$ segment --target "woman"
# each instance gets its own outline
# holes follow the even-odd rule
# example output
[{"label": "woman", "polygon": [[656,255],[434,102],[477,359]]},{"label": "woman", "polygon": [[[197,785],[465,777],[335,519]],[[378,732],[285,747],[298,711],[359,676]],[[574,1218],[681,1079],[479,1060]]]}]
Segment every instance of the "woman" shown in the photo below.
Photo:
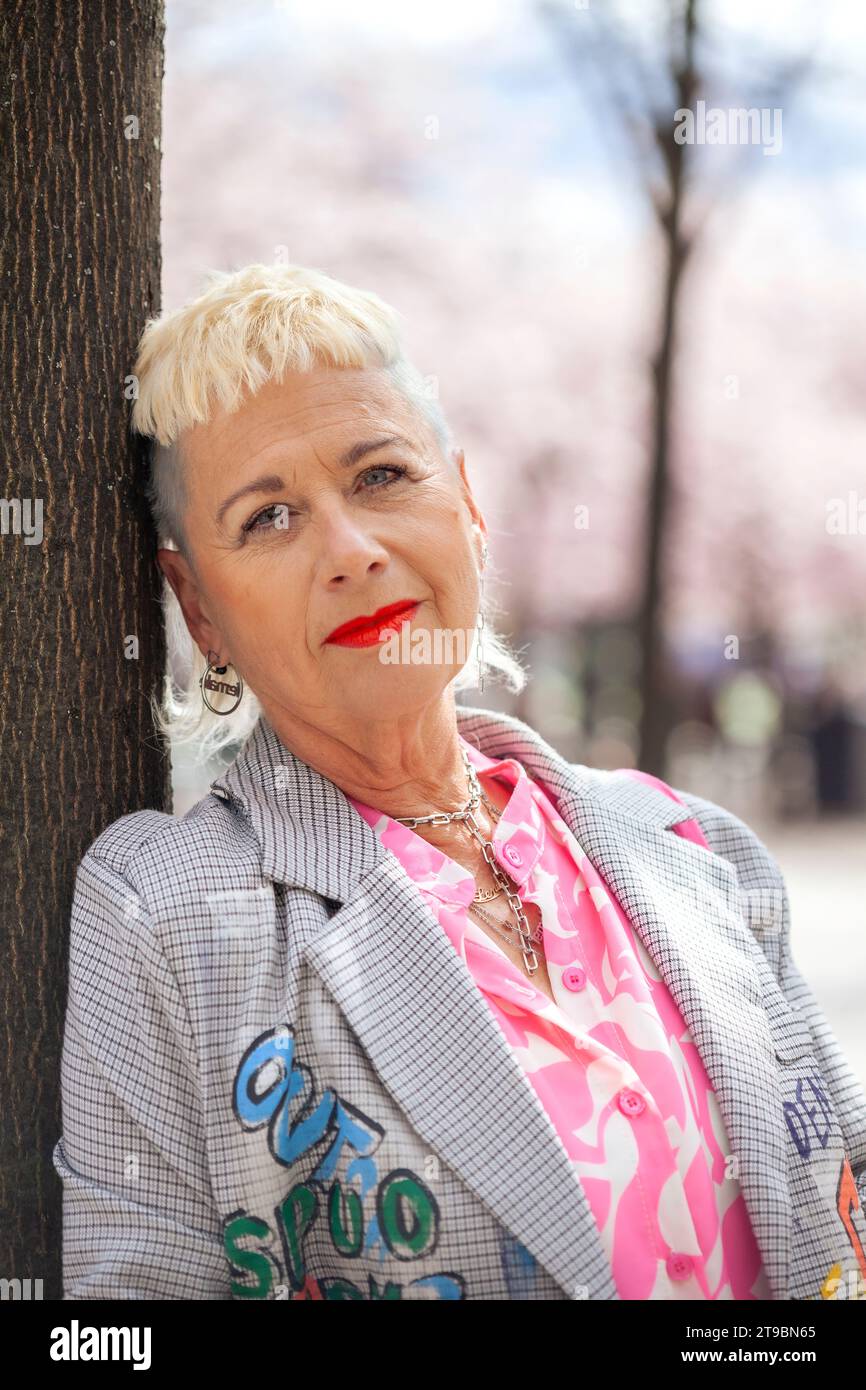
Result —
[{"label": "woman", "polygon": [[523,721],[455,703],[476,661],[522,684],[520,664],[483,621],[487,528],[437,405],[403,354],[394,313],[378,297],[301,268],[252,266],[214,279],[198,300],[147,324],[140,350],[133,426],[156,441],[151,494],[169,603],[194,644],[185,690],[170,689],[159,723],[177,741],[194,738],[205,752],[243,743],[226,772],[183,818],[141,810],[108,825],[81,861],[72,916],[69,1005],[63,1059],[63,1131],[54,1160],[63,1181],[66,1298],[742,1299],[831,1297],[865,1276],[866,1098],[790,954],[788,902],[778,867],[750,828],[715,804],[656,781],[569,764]]}]

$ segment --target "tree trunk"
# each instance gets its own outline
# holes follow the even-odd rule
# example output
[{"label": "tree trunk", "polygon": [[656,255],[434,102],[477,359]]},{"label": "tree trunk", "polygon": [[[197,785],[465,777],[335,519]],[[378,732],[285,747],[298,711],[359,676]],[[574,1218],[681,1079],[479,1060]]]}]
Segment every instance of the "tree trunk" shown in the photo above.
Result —
[{"label": "tree trunk", "polygon": [[[684,147],[674,141],[673,113],[656,129],[656,139],[667,168],[669,203],[660,220],[664,243],[664,267],[659,345],[652,364],[653,380],[652,454],[647,509],[646,546],[638,625],[641,654],[640,690],[642,705],[639,733],[639,768],[664,777],[666,741],[670,726],[668,672],[663,629],[663,544],[668,535],[670,439],[674,406],[672,385],[681,280],[690,245],[682,231]],[[682,55],[673,72],[677,109],[691,109],[696,86],[694,47],[696,27],[696,0],[687,0],[682,20]]]},{"label": "tree trunk", "polygon": [[7,0],[0,22],[3,139],[0,346],[3,366],[2,513],[3,588],[1,601],[3,782],[0,929],[2,933],[2,1128],[0,1132],[0,1276],[42,1281],[41,1297],[60,1299],[61,1184],[51,1162],[60,1132],[59,1067],[66,994],[67,933],[76,868],[87,847],[109,822],[139,808],[171,809],[170,758],[153,725],[148,698],[160,690],[165,659],[154,537],[143,492],[144,452],[128,435],[132,362],[145,318],[159,311],[161,261],[159,243],[160,127],[164,21],[162,0]]}]

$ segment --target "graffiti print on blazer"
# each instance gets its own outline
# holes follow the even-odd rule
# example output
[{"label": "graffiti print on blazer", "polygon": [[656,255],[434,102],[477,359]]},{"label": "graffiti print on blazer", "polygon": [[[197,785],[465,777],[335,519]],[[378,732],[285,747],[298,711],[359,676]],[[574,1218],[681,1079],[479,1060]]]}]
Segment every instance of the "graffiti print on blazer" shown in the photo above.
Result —
[{"label": "graffiti print on blazer", "polygon": [[825,1089],[823,1078],[819,1075],[811,1075],[796,1080],[795,1100],[783,1102],[783,1113],[789,1133],[802,1158],[809,1159],[815,1146],[825,1149],[831,1133],[833,1110]]},{"label": "graffiti print on blazer", "polygon": [[[463,1299],[465,1292],[464,1279],[451,1271],[411,1278],[411,1262],[430,1257],[437,1247],[440,1218],[438,1204],[428,1186],[408,1167],[380,1173],[375,1154],[384,1136],[384,1129],[329,1088],[318,1094],[313,1073],[296,1056],[294,1035],[288,1027],[277,1027],[258,1037],[240,1060],[233,1087],[233,1113],[245,1132],[266,1128],[273,1161],[287,1168],[315,1150],[318,1161],[310,1174],[290,1188],[268,1221],[245,1211],[236,1211],[225,1222],[224,1249],[232,1269],[232,1295],[241,1298],[286,1297],[290,1299]],[[307,1272],[305,1250],[312,1228],[326,1231],[335,1253],[349,1261],[345,1278],[315,1278]],[[406,1280],[368,1273],[370,1260],[393,1259],[407,1266]],[[368,1262],[353,1279],[351,1260]],[[343,1158],[347,1161],[343,1180],[334,1176]]]}]

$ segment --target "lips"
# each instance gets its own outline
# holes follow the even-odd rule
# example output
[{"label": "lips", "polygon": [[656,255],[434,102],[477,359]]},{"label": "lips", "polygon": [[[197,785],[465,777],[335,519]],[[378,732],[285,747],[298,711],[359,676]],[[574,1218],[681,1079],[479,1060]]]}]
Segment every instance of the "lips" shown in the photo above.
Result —
[{"label": "lips", "polygon": [[361,615],[338,627],[325,639],[326,643],[334,643],[353,646],[371,645],[378,642],[382,633],[389,630],[398,631],[402,623],[411,617],[420,604],[419,600],[406,599],[384,606],[371,615]]}]

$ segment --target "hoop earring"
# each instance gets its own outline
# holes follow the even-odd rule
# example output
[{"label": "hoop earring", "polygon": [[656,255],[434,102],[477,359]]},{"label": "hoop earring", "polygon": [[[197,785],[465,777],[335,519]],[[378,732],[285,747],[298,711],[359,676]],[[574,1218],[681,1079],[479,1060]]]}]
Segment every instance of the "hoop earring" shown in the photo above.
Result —
[{"label": "hoop earring", "polygon": [[483,655],[483,637],[485,625],[484,606],[484,574],[488,557],[488,545],[486,539],[482,543],[481,565],[480,574],[480,585],[479,608],[477,620],[478,636],[479,691],[483,694],[484,686],[484,677],[486,666]]},{"label": "hoop earring", "polygon": [[[218,658],[216,653],[208,649],[207,658],[207,667],[200,680],[200,687],[203,701],[206,707],[216,715],[223,716],[232,714],[238,707],[243,697],[243,680],[238,672],[236,683],[213,679],[210,673],[212,669],[219,676],[224,676],[227,670],[227,665],[216,665]],[[211,704],[206,693],[209,690],[237,697],[234,704],[229,709],[218,709]]]}]

